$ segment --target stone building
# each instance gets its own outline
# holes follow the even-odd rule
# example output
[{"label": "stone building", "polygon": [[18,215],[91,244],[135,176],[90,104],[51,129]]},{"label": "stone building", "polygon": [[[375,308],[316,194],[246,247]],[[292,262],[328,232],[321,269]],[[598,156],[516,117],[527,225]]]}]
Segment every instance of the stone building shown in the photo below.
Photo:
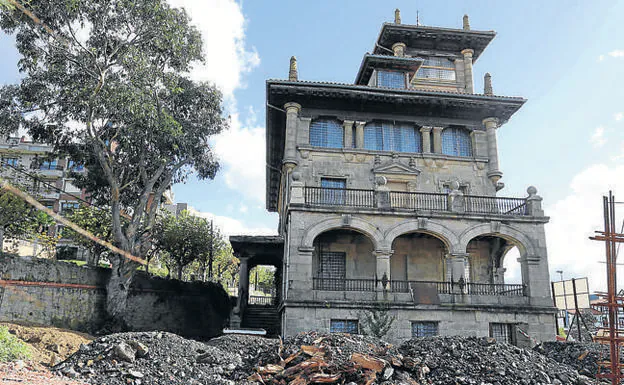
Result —
[{"label": "stone building", "polygon": [[[387,338],[396,341],[414,336],[441,334],[490,335],[516,343],[554,338],[554,310],[551,299],[544,225],[548,220],[541,208],[541,200],[534,187],[527,188],[528,197],[510,198],[496,195],[504,186],[498,160],[497,137],[499,128],[525,103],[525,98],[494,95],[490,75],[486,73],[483,93],[474,92],[472,67],[496,34],[492,31],[473,31],[465,15],[462,30],[401,24],[398,9],[393,23],[384,23],[371,53],[365,54],[353,84],[299,81],[296,59],[292,57],[288,80],[267,80],[267,210],[279,213],[279,237],[231,237],[233,248],[241,260],[241,293],[233,320],[254,327],[255,304],[247,304],[248,269],[262,262],[276,265],[281,282],[274,310],[280,314],[280,332],[289,336],[305,330],[358,332],[362,328],[361,311],[383,307],[396,317]],[[505,284],[504,257],[513,246],[519,248],[522,284]]]}]

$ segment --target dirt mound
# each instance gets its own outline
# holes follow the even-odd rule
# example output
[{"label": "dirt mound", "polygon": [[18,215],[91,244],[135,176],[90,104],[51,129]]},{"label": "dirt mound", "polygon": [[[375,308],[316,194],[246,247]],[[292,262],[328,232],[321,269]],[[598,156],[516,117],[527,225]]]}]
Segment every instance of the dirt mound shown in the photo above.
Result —
[{"label": "dirt mound", "polygon": [[223,336],[204,343],[186,339],[170,333],[121,333],[100,338],[83,347],[66,361],[55,367],[58,372],[93,385],[142,384],[226,385],[243,384],[278,384],[304,385],[320,383],[353,385],[374,383],[386,385],[456,384],[597,384],[595,380],[581,375],[568,365],[556,362],[535,351],[522,349],[487,338],[467,337],[440,337],[413,339],[403,344],[398,348],[377,339],[360,335],[303,333],[283,341],[250,336]]},{"label": "dirt mound", "polygon": [[33,354],[32,361],[48,365],[53,360],[59,362],[65,359],[78,350],[81,344],[87,344],[94,338],[86,334],[65,329],[61,329],[53,327],[39,326],[28,324],[4,323],[0,323],[0,326],[6,326],[9,332],[28,344],[31,348]]}]

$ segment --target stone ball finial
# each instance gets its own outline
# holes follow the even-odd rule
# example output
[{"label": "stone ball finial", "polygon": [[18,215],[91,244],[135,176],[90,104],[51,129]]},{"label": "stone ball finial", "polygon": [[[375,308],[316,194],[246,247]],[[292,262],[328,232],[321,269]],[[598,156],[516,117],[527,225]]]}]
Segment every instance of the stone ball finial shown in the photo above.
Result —
[{"label": "stone ball finial", "polygon": [[460,185],[458,181],[453,181],[450,183],[450,187],[452,191],[456,191],[459,190]]},{"label": "stone ball finial", "polygon": [[493,90],[491,77],[490,73],[486,73],[484,77],[484,94],[487,95],[493,95]]},{"label": "stone ball finial", "polygon": [[297,81],[298,79],[298,75],[297,60],[295,56],[292,56],[290,59],[289,77],[289,81]]},{"label": "stone ball finial", "polygon": [[293,181],[300,181],[301,179],[301,173],[297,171],[296,171],[291,174],[291,176]]},{"label": "stone ball finial", "polygon": [[463,17],[463,29],[466,30],[470,30],[469,16],[466,13]]},{"label": "stone ball finial", "polygon": [[527,194],[528,192],[529,196],[535,196],[537,193],[537,188],[533,186],[529,186],[527,189]]},{"label": "stone ball finial", "polygon": [[377,186],[385,186],[387,183],[387,178],[383,176],[378,176],[375,178],[375,182]]},{"label": "stone ball finial", "polygon": [[401,24],[401,18],[400,11],[397,7],[397,9],[395,9],[395,13],[394,22],[396,24]]}]

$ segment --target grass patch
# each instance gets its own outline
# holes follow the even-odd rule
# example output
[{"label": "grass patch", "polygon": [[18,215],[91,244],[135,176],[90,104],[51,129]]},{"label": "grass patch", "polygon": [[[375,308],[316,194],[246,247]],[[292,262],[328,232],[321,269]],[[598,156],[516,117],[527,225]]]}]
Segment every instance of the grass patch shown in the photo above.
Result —
[{"label": "grass patch", "polygon": [[25,343],[13,335],[9,333],[8,328],[0,325],[0,362],[6,362],[31,358],[31,354],[30,347]]}]

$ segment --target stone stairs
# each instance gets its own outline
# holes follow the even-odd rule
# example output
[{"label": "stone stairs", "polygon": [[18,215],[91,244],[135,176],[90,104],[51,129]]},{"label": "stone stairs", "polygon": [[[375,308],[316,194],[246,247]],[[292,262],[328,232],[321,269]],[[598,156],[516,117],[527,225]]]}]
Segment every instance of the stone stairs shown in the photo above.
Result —
[{"label": "stone stairs", "polygon": [[268,336],[278,336],[280,333],[280,317],[276,306],[272,305],[248,305],[244,314],[241,326],[244,328],[261,328],[266,330]]}]

